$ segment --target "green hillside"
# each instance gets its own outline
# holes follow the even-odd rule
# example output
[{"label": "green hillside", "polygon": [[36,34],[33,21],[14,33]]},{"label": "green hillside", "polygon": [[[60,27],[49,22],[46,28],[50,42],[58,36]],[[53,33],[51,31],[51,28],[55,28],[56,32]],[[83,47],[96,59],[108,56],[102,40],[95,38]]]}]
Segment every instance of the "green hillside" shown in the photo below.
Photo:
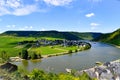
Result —
[{"label": "green hillside", "polygon": [[113,44],[120,46],[120,29],[119,29],[115,31],[114,32],[101,35],[98,39],[95,40],[105,42]]},{"label": "green hillside", "polygon": [[9,36],[7,35],[11,36],[22,37],[46,37],[57,38],[62,39],[73,40],[77,40],[81,39],[90,40],[94,39],[100,36],[102,34],[100,33],[94,33],[88,32],[84,33],[74,32],[66,32],[52,31],[7,31],[1,34],[2,35],[7,36],[5,35]]},{"label": "green hillside", "polygon": [[[29,42],[28,44],[18,45],[19,42],[28,41],[36,41],[42,39],[54,40],[59,39],[59,40],[61,39],[74,40],[78,40],[85,39],[90,40],[97,37],[101,35],[100,33],[86,33],[70,32],[66,32],[50,31],[7,31],[1,34],[0,35],[0,53],[6,52],[6,53],[10,55],[8,56],[17,56],[19,52],[20,54],[21,50],[25,49],[29,49],[31,46],[31,45]],[[48,54],[48,52],[51,53],[56,53],[65,52],[65,48],[64,50],[63,48],[59,49],[61,47],[56,46],[55,48],[45,47],[41,47],[42,50],[41,51],[45,53],[41,53],[44,54]],[[71,47],[68,49],[74,50],[77,48]],[[40,50],[40,48],[35,48],[37,49],[33,49],[36,50]],[[47,50],[50,50],[46,52],[45,51]]]},{"label": "green hillside", "polygon": [[97,38],[103,34],[99,33],[87,32],[82,33],[76,32],[70,32],[73,34],[76,36],[77,36],[82,39],[87,40],[92,40]]}]

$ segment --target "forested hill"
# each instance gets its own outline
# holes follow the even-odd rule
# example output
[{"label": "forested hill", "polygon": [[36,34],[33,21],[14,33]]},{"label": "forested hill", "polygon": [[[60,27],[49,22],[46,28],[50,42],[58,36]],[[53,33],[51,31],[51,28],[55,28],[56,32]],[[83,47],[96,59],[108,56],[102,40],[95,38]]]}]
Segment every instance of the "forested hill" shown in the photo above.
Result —
[{"label": "forested hill", "polygon": [[7,31],[3,33],[2,32],[1,36],[7,36],[5,35],[10,36],[25,37],[47,37],[58,38],[71,40],[75,40],[82,39],[91,40],[97,38],[101,35],[101,33],[97,33],[87,32],[83,33],[75,32],[66,32],[52,31]]},{"label": "forested hill", "polygon": [[114,32],[101,35],[97,40],[96,38],[96,41],[100,41],[109,43],[114,44],[120,46],[120,29],[119,29],[115,31]]}]

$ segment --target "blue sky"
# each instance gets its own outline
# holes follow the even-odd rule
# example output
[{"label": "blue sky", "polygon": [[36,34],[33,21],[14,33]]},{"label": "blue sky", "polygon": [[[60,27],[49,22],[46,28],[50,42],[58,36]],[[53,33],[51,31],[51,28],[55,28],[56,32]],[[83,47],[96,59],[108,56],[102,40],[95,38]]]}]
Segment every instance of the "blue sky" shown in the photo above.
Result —
[{"label": "blue sky", "polygon": [[120,28],[120,1],[118,0],[0,0],[0,33],[10,30],[33,30],[40,31],[49,30],[68,31],[87,32],[99,32],[106,33],[111,32],[119,28]]}]

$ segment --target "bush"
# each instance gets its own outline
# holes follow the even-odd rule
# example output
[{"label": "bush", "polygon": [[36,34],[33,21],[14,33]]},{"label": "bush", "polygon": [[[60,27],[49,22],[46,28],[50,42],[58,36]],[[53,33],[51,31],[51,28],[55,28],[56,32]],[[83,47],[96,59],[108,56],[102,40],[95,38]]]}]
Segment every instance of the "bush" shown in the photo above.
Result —
[{"label": "bush", "polygon": [[32,52],[31,57],[31,59],[38,59],[38,55],[34,52]]},{"label": "bush", "polygon": [[58,74],[50,73],[46,73],[43,71],[36,69],[34,69],[28,76],[30,80],[96,80],[94,79],[93,79],[86,74],[88,73],[83,73],[82,75],[76,76],[75,76],[71,74],[63,74],[65,73]]},{"label": "bush", "polygon": [[36,69],[35,69],[31,72],[26,74],[22,73],[25,71],[22,71],[22,72],[18,70],[18,71],[11,73],[6,72],[8,71],[4,71],[0,69],[0,73],[1,71],[0,75],[6,80],[98,80],[96,79],[91,78],[88,74],[84,72],[83,74],[76,76],[73,74],[68,74],[62,73],[58,74],[52,73],[47,73],[43,71]]},{"label": "bush", "polygon": [[84,50],[89,49],[91,48],[91,44],[89,43],[87,43]]},{"label": "bush", "polygon": [[2,51],[1,54],[1,60],[0,58],[1,62],[4,62],[9,60],[9,57],[7,53],[5,52],[7,51]]},{"label": "bush", "polygon": [[78,52],[77,48],[76,50],[75,48],[75,52]]},{"label": "bush", "polygon": [[28,59],[28,51],[26,50],[22,50],[21,54],[21,58],[24,59]]},{"label": "bush", "polygon": [[41,58],[41,54],[34,51],[32,51],[30,56],[32,60],[33,59],[37,59]]},{"label": "bush", "polygon": [[72,50],[69,50],[68,53],[72,53]]}]

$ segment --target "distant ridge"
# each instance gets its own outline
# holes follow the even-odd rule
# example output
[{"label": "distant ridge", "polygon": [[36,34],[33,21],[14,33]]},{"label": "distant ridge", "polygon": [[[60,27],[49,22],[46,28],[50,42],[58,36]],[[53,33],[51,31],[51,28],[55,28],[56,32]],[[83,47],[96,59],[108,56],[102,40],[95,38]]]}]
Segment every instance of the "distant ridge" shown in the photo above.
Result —
[{"label": "distant ridge", "polygon": [[101,35],[100,37],[95,39],[96,41],[100,41],[109,43],[114,44],[120,46],[120,28],[115,31],[114,32]]},{"label": "distant ridge", "polygon": [[58,38],[70,40],[76,40],[83,39],[90,40],[98,38],[100,35],[101,37],[101,33],[86,32],[85,33],[73,32],[61,32],[52,30],[50,31],[7,31],[1,34],[1,36],[5,36],[6,35],[10,36],[25,37],[47,37]]}]

